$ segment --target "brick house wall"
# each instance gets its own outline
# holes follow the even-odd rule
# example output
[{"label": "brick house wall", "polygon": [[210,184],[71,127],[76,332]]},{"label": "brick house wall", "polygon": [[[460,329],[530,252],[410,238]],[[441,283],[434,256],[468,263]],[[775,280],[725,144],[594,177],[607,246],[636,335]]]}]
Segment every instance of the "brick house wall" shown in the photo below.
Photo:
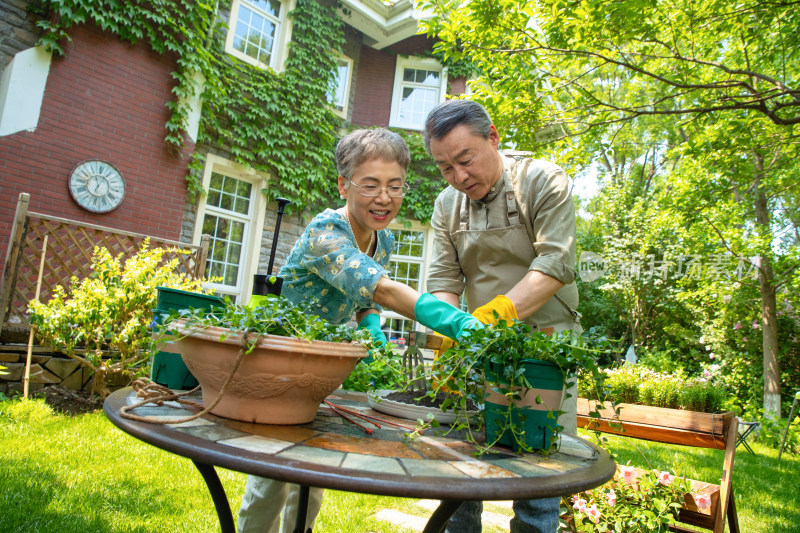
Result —
[{"label": "brick house wall", "polygon": [[[361,49],[358,72],[354,74],[354,105],[350,122],[356,125],[388,127],[390,119],[392,98],[396,65],[398,55],[410,56],[430,50],[435,41],[423,35],[415,35],[380,51],[363,45]],[[462,94],[465,90],[465,79],[448,79],[449,90],[450,94]]]},{"label": "brick house wall", "polygon": [[[133,45],[122,42],[113,35],[88,24],[73,28],[70,32],[73,42],[66,45],[66,56],[52,58],[38,125],[34,132],[20,132],[0,138],[0,251],[7,248],[17,198],[21,192],[31,193],[30,210],[67,218],[170,239],[178,239],[187,195],[185,185],[186,165],[193,146],[188,145],[183,156],[170,152],[165,144],[165,124],[171,114],[164,104],[173,98],[171,90],[174,85],[171,74],[177,67],[173,56],[156,54],[144,43]],[[126,183],[125,199],[116,210],[105,214],[96,214],[83,210],[73,201],[68,189],[68,177],[77,164],[88,159],[102,159],[119,169]]]}]

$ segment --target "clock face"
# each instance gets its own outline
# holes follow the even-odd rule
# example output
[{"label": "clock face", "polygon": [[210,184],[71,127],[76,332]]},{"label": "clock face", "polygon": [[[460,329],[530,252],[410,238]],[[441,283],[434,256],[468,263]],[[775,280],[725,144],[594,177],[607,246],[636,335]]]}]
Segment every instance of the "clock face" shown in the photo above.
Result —
[{"label": "clock face", "polygon": [[81,162],[73,171],[70,177],[69,184],[70,192],[74,200],[84,209],[97,213],[103,213],[111,211],[120,205],[124,197],[125,191],[125,183],[119,171],[107,162],[96,160]]}]

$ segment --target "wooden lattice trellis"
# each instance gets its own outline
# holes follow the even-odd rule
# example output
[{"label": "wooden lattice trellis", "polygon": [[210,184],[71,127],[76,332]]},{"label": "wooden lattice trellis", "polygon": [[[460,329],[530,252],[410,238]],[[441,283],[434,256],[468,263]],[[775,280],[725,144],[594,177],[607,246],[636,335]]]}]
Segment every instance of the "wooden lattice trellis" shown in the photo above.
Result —
[{"label": "wooden lattice trellis", "polygon": [[[48,245],[45,257],[40,295],[40,301],[47,301],[56,286],[68,284],[72,276],[85,277],[90,273],[91,259],[95,245],[104,247],[114,256],[121,254],[124,260],[134,255],[148,236],[32,212],[28,211],[29,195],[23,192],[19,197],[0,289],[0,332],[8,328],[28,330],[29,324],[27,310],[28,302],[34,298],[44,236],[48,234]],[[150,237],[150,247],[187,250],[189,254],[167,252],[164,256],[164,262],[178,257],[178,271],[196,279],[204,275],[210,237],[204,235],[199,246],[169,240]]]}]

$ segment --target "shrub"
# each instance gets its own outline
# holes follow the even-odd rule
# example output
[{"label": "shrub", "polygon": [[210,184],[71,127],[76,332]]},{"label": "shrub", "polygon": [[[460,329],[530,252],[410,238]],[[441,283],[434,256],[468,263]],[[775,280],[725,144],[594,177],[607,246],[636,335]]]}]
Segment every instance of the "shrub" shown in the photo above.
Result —
[{"label": "shrub", "polygon": [[[685,378],[681,373],[669,374],[656,372],[641,365],[626,364],[620,367],[606,370],[607,377],[605,381],[606,400],[611,400],[618,403],[635,403],[653,406],[707,412],[717,412],[723,410],[726,399],[725,389],[707,377]],[[581,381],[579,385],[579,394],[592,399],[600,399],[588,385]]]},{"label": "shrub", "polygon": [[146,239],[137,253],[122,265],[122,254],[114,258],[104,247],[95,247],[90,266],[91,274],[82,280],[72,276],[69,288],[57,285],[49,302],[30,301],[29,306],[31,323],[40,341],[62,351],[66,355],[78,361],[93,372],[92,391],[104,398],[109,392],[106,384],[109,377],[122,374],[129,379],[142,370],[152,351],[150,326],[157,296],[156,286],[162,286],[198,292],[202,292],[203,279],[194,280],[177,271],[178,259],[163,262],[165,252],[188,253],[177,249],[149,248],[149,239]]},{"label": "shrub", "polygon": [[[777,420],[769,416],[763,416],[763,409],[759,409],[760,413],[758,416],[747,416],[747,419],[759,419],[760,425],[756,431],[756,440],[763,445],[776,449],[780,448],[784,433],[786,433],[786,440],[784,446],[784,453],[795,454],[800,454],[800,417],[794,416],[792,421]],[[786,424],[789,424],[788,433],[786,430]]]}]

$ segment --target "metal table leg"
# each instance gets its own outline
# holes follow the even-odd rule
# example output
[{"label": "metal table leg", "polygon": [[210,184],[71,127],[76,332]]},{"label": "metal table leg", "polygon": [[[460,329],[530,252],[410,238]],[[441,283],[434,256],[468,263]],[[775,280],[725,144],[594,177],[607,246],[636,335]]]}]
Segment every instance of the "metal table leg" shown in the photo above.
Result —
[{"label": "metal table leg", "polygon": [[450,519],[463,502],[459,500],[442,500],[439,506],[431,516],[423,532],[424,533],[443,533]]},{"label": "metal table leg", "polygon": [[[309,494],[310,490],[308,486],[301,485],[299,495],[295,527],[293,533],[304,533],[305,524],[307,516],[308,508]],[[311,533],[311,528],[308,528],[307,533]]]},{"label": "metal table leg", "polygon": [[235,533],[235,528],[231,510],[226,494],[218,476],[213,466],[204,464],[193,460],[193,462],[201,474],[209,490],[216,509],[222,533]]}]

